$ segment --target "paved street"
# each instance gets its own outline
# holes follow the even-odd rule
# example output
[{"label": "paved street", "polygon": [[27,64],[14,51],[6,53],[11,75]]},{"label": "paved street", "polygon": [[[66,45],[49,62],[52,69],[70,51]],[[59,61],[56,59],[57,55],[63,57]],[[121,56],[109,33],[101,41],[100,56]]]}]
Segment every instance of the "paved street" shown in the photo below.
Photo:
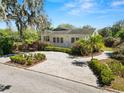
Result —
[{"label": "paved street", "polygon": [[9,86],[9,89],[5,90],[1,92],[0,93],[111,93],[107,91],[105,91],[91,87],[84,85],[69,81],[46,75],[39,73],[26,70],[5,65],[1,64],[0,65],[0,84],[4,84],[5,86]]}]

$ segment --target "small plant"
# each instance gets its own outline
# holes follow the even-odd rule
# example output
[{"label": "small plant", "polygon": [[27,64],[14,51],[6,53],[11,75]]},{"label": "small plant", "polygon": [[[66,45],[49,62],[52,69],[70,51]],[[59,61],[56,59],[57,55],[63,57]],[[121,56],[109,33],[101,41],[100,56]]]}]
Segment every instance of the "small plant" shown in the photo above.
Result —
[{"label": "small plant", "polygon": [[27,65],[32,65],[33,64],[33,60],[32,59],[28,59],[27,61]]},{"label": "small plant", "polygon": [[13,56],[10,57],[10,58],[13,63],[21,64],[22,65],[31,65],[37,63],[35,62],[39,62],[42,61],[46,59],[46,56],[44,54],[38,53],[34,53],[36,54],[20,54]]},{"label": "small plant", "polygon": [[44,54],[38,53],[36,54],[34,54],[34,58],[39,61],[44,60],[45,60],[46,56]]}]

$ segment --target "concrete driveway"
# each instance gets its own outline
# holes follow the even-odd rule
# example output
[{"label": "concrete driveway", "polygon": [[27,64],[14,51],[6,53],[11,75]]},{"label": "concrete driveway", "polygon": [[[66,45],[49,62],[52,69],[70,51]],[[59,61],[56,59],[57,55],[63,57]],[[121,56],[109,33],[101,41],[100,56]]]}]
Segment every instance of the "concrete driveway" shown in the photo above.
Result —
[{"label": "concrete driveway", "polygon": [[[65,78],[78,81],[81,82],[91,85],[95,86],[99,86],[97,84],[97,79],[96,77],[91,70],[87,65],[87,61],[88,61],[92,58],[90,57],[74,57],[69,55],[65,53],[57,52],[40,52],[43,53],[47,56],[47,60],[45,62],[41,63],[29,68],[28,69],[32,70],[46,73],[54,75]],[[99,60],[108,58],[108,54],[106,53],[111,53],[106,51],[107,52],[105,52],[100,55],[95,57],[95,58],[99,59]]]}]

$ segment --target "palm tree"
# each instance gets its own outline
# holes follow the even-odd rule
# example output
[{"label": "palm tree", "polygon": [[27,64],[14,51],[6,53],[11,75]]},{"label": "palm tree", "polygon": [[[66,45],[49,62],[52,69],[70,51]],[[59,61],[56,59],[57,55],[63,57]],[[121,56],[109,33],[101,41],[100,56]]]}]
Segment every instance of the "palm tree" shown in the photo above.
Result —
[{"label": "palm tree", "polygon": [[95,36],[90,36],[90,37],[87,41],[87,48],[90,49],[92,60],[93,58],[93,54],[95,49],[98,49],[98,51],[102,48],[104,47],[103,39],[101,35],[93,35]]}]

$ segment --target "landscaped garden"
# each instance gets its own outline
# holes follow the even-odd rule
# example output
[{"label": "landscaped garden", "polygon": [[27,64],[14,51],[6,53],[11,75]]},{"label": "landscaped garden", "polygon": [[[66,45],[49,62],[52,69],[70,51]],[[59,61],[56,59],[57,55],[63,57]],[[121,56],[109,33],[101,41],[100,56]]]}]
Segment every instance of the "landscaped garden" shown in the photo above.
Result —
[{"label": "landscaped garden", "polygon": [[124,51],[124,49],[119,49],[121,50],[117,50],[110,56],[113,58],[98,61],[97,59],[94,59],[90,62],[89,63],[90,68],[93,70],[94,74],[98,77],[98,82],[99,80],[100,85],[104,86],[108,86],[114,89],[121,90],[119,91],[124,91],[124,60],[123,62],[124,55],[122,51]]},{"label": "landscaped garden", "polygon": [[44,54],[40,53],[33,53],[35,54],[30,53],[28,54],[18,54],[14,56],[12,56],[10,57],[11,61],[10,60],[9,64],[13,64],[18,66],[27,67],[37,64],[44,61],[46,58],[46,56]]},{"label": "landscaped garden", "polygon": [[[92,56],[92,59],[90,63],[89,61],[89,65],[92,70],[94,73],[98,78],[98,79],[100,86],[105,86],[119,90],[124,91],[123,87],[124,87],[124,77],[124,53],[123,44],[124,40],[122,34],[123,30],[121,27],[117,28],[113,27],[110,29],[111,28],[106,28],[101,30],[99,35],[90,36],[88,40],[81,39],[73,43],[72,47],[68,48],[58,47],[48,43],[41,42],[40,39],[39,32],[34,31],[29,29],[25,30],[24,33],[23,39],[21,39],[20,40],[19,35],[15,30],[15,32],[8,29],[4,30],[0,30],[0,55],[3,56],[9,54],[13,54],[16,56],[12,56],[10,57],[11,61],[6,64],[24,67],[30,67],[42,62],[47,59],[45,54],[39,53],[27,53],[27,54],[24,52],[46,51],[51,51],[68,53],[70,55],[83,57],[86,56]],[[111,54],[111,59],[102,60],[100,61],[96,59],[94,59],[94,55],[98,55],[102,53],[105,49],[106,50],[114,51],[112,55]],[[111,30],[109,33],[106,31]],[[117,30],[117,32],[115,32],[113,31]]]}]

